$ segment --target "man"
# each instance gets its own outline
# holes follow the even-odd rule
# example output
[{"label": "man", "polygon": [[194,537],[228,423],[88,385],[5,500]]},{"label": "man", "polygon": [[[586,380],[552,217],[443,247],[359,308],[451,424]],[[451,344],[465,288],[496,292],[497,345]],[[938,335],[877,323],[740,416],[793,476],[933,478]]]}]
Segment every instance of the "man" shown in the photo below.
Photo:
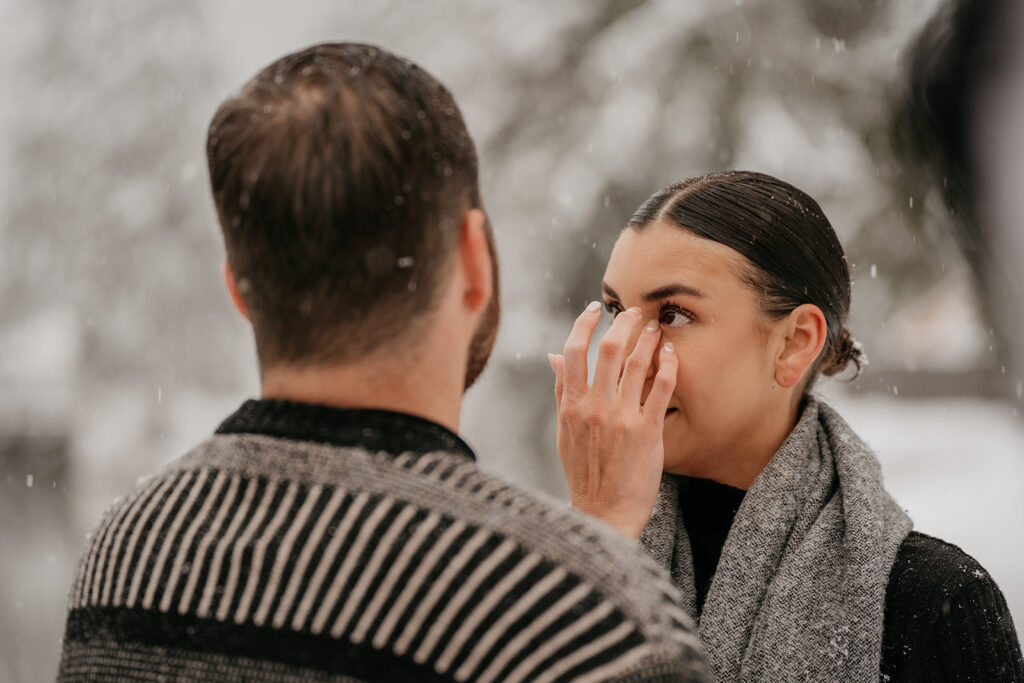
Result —
[{"label": "man", "polygon": [[695,636],[665,576],[621,536],[571,510],[557,509],[477,469],[470,448],[457,435],[462,394],[483,369],[495,335],[498,307],[493,241],[478,193],[476,151],[450,93],[423,70],[376,47],[329,43],[285,57],[263,70],[216,113],[207,138],[211,184],[227,250],[226,280],[232,299],[253,326],[261,371],[261,400],[248,401],[205,442],[114,506],[90,541],[73,587],[61,666],[62,679],[154,677],[273,680],[331,677],[344,680],[704,680],[707,675]]}]

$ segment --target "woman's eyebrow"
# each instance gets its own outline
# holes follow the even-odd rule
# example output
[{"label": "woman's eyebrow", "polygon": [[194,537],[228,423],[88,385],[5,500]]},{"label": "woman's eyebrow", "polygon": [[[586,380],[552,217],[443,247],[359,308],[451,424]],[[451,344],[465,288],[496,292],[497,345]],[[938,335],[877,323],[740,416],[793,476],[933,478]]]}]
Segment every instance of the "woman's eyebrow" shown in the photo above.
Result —
[{"label": "woman's eyebrow", "polygon": [[620,300],[622,298],[606,283],[602,281],[602,289],[605,294],[609,297],[616,300]]},{"label": "woman's eyebrow", "polygon": [[642,296],[643,300],[648,302],[663,299],[675,295],[684,295],[699,298],[708,298],[707,295],[697,288],[682,284],[671,284],[648,292]]},{"label": "woman's eyebrow", "polygon": [[[709,298],[701,290],[687,285],[675,284],[667,285],[651,291],[643,295],[642,299],[647,302],[659,300],[675,295],[685,295],[700,298]],[[621,301],[621,297],[606,283],[602,282],[602,288],[605,294],[611,298]]]}]

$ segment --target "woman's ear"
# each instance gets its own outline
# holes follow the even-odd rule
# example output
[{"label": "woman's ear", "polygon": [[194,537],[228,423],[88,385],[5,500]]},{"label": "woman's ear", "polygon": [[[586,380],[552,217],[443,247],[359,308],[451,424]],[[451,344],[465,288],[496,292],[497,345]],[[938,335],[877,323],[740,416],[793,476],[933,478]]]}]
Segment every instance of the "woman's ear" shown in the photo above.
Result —
[{"label": "woman's ear", "polygon": [[797,385],[817,359],[827,339],[827,323],[824,315],[818,307],[812,304],[803,304],[793,310],[783,323],[783,330],[785,334],[784,343],[776,359],[775,380],[780,387],[789,388]]},{"label": "woman's ear", "polygon": [[476,314],[485,309],[494,294],[493,290],[492,269],[496,266],[492,262],[486,229],[486,216],[482,210],[474,208],[465,213],[460,230],[459,253],[465,284],[464,295],[465,305]]},{"label": "woman's ear", "polygon": [[229,264],[225,261],[223,269],[225,284],[233,303],[242,316],[249,320],[248,311],[237,282],[230,268]]}]

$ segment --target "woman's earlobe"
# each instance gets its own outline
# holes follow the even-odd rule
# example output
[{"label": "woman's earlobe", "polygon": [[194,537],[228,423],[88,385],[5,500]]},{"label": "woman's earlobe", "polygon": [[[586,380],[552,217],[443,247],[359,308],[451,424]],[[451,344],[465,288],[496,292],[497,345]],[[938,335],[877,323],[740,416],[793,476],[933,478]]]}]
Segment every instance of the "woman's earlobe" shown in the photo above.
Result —
[{"label": "woman's earlobe", "polygon": [[784,364],[779,363],[776,367],[775,379],[775,386],[785,389],[791,388],[799,383],[803,376],[803,371],[793,365],[788,363]]}]

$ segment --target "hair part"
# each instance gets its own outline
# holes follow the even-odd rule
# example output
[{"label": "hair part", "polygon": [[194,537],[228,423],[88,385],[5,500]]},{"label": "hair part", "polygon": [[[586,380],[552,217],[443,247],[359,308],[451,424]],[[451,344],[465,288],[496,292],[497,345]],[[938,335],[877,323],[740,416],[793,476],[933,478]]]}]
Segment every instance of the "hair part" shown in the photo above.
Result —
[{"label": "hair part", "polygon": [[362,44],[319,44],[279,59],[259,72],[239,93],[222,104],[210,123],[207,151],[212,191],[225,241],[228,263],[237,281],[253,325],[261,368],[279,364],[302,366],[351,361],[417,336],[436,307],[438,292],[450,274],[462,218],[467,210],[480,206],[477,154],[455,101],[445,87],[421,68],[380,48]]},{"label": "hair part", "polygon": [[657,192],[641,205],[627,223],[627,227],[639,229],[656,222],[671,223],[698,236],[730,247],[746,258],[745,272],[741,274],[757,294],[760,309],[772,319],[781,320],[801,304],[815,304],[826,317],[828,337],[804,387],[805,392],[810,390],[819,372],[829,376],[839,374],[853,362],[859,375],[864,359],[860,348],[846,328],[851,298],[851,282],[843,250],[834,230],[818,204],[802,191],[785,182],[765,174],[742,171],[730,171],[691,178],[668,186]]}]

